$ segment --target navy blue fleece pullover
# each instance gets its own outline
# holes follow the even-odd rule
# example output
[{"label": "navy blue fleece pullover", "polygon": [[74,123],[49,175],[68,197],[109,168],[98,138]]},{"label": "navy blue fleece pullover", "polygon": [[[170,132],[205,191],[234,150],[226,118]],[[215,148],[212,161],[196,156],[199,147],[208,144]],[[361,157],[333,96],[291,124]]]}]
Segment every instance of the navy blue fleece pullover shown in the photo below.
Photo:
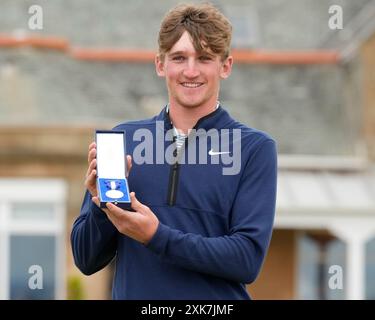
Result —
[{"label": "navy blue fleece pullover", "polygon": [[[86,192],[79,217],[75,221],[71,235],[72,248],[76,265],[85,274],[90,275],[100,270],[115,258],[116,264],[113,286],[113,299],[250,299],[245,285],[254,281],[258,275],[270,242],[275,212],[277,167],[276,143],[267,133],[247,127],[236,121],[221,106],[215,111],[199,120],[195,126],[196,134],[190,134],[178,163],[172,164],[160,160],[160,137],[164,138],[164,150],[174,146],[169,136],[172,126],[165,108],[152,119],[124,123],[114,129],[126,131],[126,142],[127,154],[132,154],[134,159],[141,156],[140,150],[144,147],[144,153],[151,150],[152,158],[142,164],[134,162],[128,179],[130,191],[135,191],[138,200],[149,207],[159,219],[159,225],[155,235],[146,246],[118,232],[101,209],[92,203],[90,194]],[[212,129],[220,130],[220,141],[228,140],[229,146],[225,152],[210,137]],[[237,168],[229,174],[223,174],[223,169],[233,166],[225,156],[237,157]],[[187,157],[196,150],[196,163],[192,164]],[[207,157],[207,164],[198,160],[199,154]],[[203,140],[208,148],[197,148]]]}]

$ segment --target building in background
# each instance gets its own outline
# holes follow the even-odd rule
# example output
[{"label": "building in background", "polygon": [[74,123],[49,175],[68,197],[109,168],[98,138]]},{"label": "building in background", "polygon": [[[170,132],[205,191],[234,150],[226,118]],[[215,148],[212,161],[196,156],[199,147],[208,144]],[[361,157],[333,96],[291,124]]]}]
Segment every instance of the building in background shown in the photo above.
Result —
[{"label": "building in background", "polygon": [[[235,0],[214,2],[231,18],[234,29],[233,39],[235,64],[231,77],[223,83],[220,100],[233,116],[248,125],[269,132],[278,141],[279,171],[277,210],[273,238],[262,272],[256,282],[248,287],[253,299],[375,299],[375,44],[375,0],[307,1]],[[159,112],[166,102],[165,84],[155,74],[153,61],[159,24],[166,10],[179,2],[170,0],[157,3],[142,1],[112,1],[110,5],[100,1],[73,1],[55,2],[35,0],[43,9],[43,30],[28,30],[29,1],[3,0],[0,15],[0,299],[108,299],[110,295],[112,265],[88,278],[81,274],[73,263],[69,238],[72,225],[79,212],[84,192],[83,182],[87,167],[87,149],[96,128],[108,129],[123,121],[149,117]],[[329,7],[334,4],[341,6],[344,13],[343,30],[332,30],[328,27]],[[29,281],[36,272],[35,266],[41,266],[43,271],[43,290],[30,290]],[[340,290],[340,274],[343,286]]]}]

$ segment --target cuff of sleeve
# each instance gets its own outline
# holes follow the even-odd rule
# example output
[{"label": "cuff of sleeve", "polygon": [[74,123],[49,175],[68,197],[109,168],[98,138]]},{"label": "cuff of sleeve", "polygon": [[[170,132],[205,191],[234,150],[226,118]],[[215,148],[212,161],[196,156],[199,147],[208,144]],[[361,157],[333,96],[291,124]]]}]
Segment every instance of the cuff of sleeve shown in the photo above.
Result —
[{"label": "cuff of sleeve", "polygon": [[100,208],[90,199],[90,210],[92,213],[93,218],[98,221],[102,222],[106,222],[106,221],[110,224],[112,224],[110,220],[108,218],[105,212]]},{"label": "cuff of sleeve", "polygon": [[159,221],[159,224],[155,234],[154,235],[151,239],[145,246],[156,253],[160,255],[164,254],[166,249],[169,237],[170,232],[170,228]]}]

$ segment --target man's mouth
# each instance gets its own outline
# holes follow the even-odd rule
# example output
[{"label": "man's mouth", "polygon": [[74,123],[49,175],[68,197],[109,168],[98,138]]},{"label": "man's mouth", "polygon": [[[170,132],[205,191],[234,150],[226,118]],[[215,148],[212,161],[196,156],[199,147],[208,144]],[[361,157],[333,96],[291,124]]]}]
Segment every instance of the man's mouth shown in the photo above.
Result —
[{"label": "man's mouth", "polygon": [[181,85],[188,88],[195,88],[199,87],[203,85],[203,83],[197,82],[182,82]]}]

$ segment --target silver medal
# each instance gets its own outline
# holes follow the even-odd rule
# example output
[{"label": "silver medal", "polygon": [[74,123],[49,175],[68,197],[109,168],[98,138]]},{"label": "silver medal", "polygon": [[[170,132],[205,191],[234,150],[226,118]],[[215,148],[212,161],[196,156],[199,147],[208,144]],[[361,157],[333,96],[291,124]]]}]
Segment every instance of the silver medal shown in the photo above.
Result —
[{"label": "silver medal", "polygon": [[121,191],[120,190],[116,190],[117,188],[116,181],[110,181],[110,187],[111,189],[106,192],[106,196],[113,199],[118,199],[123,197],[124,195],[125,194]]}]

